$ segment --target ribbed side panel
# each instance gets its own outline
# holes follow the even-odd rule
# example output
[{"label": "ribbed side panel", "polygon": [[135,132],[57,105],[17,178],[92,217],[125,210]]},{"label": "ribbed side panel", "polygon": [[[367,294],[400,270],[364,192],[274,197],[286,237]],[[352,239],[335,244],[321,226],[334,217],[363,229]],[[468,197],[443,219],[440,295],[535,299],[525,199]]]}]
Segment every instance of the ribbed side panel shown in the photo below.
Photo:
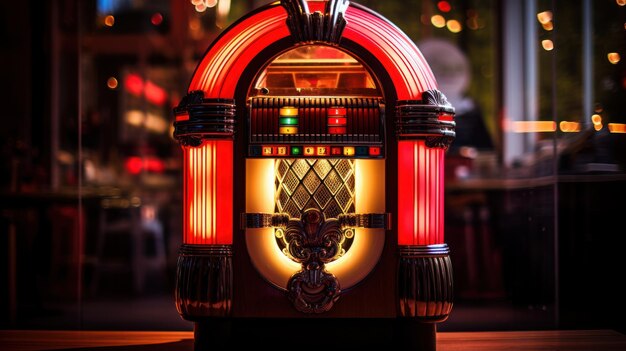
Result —
[{"label": "ribbed side panel", "polygon": [[187,320],[193,320],[204,317],[227,317],[231,315],[233,291],[232,286],[233,273],[232,268],[232,248],[226,245],[214,246],[210,248],[200,248],[189,245],[183,245],[178,258],[177,267],[177,276],[175,293],[176,307],[180,315]]},{"label": "ribbed side panel", "polygon": [[409,257],[401,255],[399,262],[398,277],[399,311],[402,317],[409,317],[422,318],[429,321],[442,321],[446,319],[451,310],[453,302],[453,286],[451,261],[449,255],[444,255],[421,257]]}]

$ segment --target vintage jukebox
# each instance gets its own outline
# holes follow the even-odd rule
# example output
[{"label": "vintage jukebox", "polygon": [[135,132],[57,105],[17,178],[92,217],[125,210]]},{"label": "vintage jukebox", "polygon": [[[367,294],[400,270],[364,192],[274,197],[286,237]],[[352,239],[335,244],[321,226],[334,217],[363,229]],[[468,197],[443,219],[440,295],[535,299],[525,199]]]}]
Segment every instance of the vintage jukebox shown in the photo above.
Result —
[{"label": "vintage jukebox", "polygon": [[[177,267],[176,306],[182,317],[195,323],[196,350],[230,343],[255,335],[256,329],[275,328],[269,333],[283,340],[292,338],[346,340],[351,332],[369,344],[376,333],[382,343],[395,342],[435,348],[435,323],[446,319],[452,307],[452,276],[448,245],[444,244],[443,212],[444,152],[454,137],[454,110],[437,89],[432,72],[413,42],[390,22],[365,7],[346,1],[282,0],[259,8],[227,28],[211,45],[194,73],[187,95],[175,109],[174,136],[182,146],[184,158],[184,236]],[[371,334],[365,326],[377,326]],[[346,332],[327,332],[335,327]],[[352,332],[349,325],[361,325]]]}]

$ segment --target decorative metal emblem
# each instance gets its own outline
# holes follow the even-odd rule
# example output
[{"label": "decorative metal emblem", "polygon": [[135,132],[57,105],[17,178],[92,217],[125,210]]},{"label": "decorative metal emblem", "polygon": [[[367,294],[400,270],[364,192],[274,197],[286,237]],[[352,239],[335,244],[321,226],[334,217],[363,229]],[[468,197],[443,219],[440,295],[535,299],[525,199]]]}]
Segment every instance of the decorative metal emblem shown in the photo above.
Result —
[{"label": "decorative metal emblem", "polygon": [[347,23],[345,19],[344,14],[349,5],[349,1],[345,0],[330,0],[326,2],[325,10],[323,14],[318,11],[311,13],[309,11],[307,0],[282,0],[281,4],[286,10],[288,14],[287,24],[292,36],[296,42],[323,42],[330,44],[338,45],[345,27]]},{"label": "decorative metal emblem", "polygon": [[339,283],[335,276],[325,269],[325,264],[336,260],[342,254],[342,244],[345,239],[345,235],[338,220],[334,219],[326,220],[320,210],[312,208],[306,210],[300,220],[290,220],[284,232],[284,237],[287,244],[286,251],[291,259],[302,264],[302,269],[291,277],[287,286],[289,299],[299,311],[307,313],[320,313],[330,310],[337,299],[341,291]]}]

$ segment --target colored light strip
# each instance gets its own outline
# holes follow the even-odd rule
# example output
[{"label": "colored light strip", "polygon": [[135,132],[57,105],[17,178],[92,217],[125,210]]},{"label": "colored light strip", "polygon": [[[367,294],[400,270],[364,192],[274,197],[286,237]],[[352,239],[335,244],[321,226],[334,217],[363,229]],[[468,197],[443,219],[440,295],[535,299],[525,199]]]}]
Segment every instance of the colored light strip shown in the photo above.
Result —
[{"label": "colored light strip", "polygon": [[232,206],[233,196],[232,192],[233,178],[232,174],[233,166],[233,141],[212,140],[206,141],[199,147],[184,147],[184,172],[185,176],[184,187],[184,244],[232,244]]},{"label": "colored light strip", "polygon": [[280,117],[279,120],[279,125],[284,126],[297,126],[298,124],[298,118],[296,117]]},{"label": "colored light strip", "polygon": [[346,126],[347,124],[347,118],[343,117],[328,117],[328,121],[327,122],[329,126]]},{"label": "colored light strip", "polygon": [[290,126],[279,126],[279,134],[289,134],[287,135],[297,134],[298,132],[298,127]]},{"label": "colored light strip", "polygon": [[410,140],[398,142],[398,245],[429,245],[443,243],[443,210],[444,188],[443,184],[444,148],[428,148],[423,140]]},{"label": "colored light strip", "polygon": [[317,145],[292,146],[280,145],[256,145],[249,148],[249,155],[252,157],[264,156],[265,157],[299,156],[316,157],[339,156],[344,156],[362,158],[373,157],[378,158],[383,154],[381,146],[366,146],[362,145],[356,146],[339,146]]},{"label": "colored light strip", "polygon": [[294,107],[286,106],[288,107],[281,107],[280,110],[279,115],[282,117],[298,116],[298,108]]},{"label": "colored light strip", "polygon": [[346,108],[344,107],[331,107],[333,108],[328,108],[328,112],[327,114],[329,117],[334,116],[345,116],[346,114]]}]

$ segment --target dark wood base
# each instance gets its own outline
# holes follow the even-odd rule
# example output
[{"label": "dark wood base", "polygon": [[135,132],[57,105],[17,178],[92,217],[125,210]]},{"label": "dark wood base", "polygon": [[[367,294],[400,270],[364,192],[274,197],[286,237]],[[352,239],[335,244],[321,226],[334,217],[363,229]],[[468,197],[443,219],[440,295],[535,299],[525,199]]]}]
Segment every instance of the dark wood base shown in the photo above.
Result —
[{"label": "dark wood base", "polygon": [[256,348],[263,347],[274,347],[278,346],[298,349],[311,347],[332,348],[336,345],[345,345],[351,349],[355,347],[380,348],[389,349],[392,345],[395,349],[404,348],[421,351],[436,351],[436,323],[422,323],[409,319],[334,319],[324,318],[280,319],[236,318],[226,319],[215,318],[196,322],[194,329],[194,351],[202,351],[228,349],[252,345]]}]

